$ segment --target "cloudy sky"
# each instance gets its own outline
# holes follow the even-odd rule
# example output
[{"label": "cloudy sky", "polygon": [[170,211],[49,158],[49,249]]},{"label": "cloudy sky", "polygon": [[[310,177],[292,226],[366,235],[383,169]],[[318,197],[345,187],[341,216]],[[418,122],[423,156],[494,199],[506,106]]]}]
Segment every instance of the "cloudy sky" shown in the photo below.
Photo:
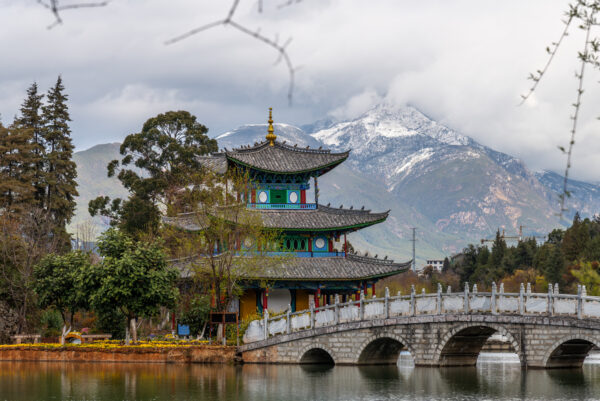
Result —
[{"label": "cloudy sky", "polygon": [[[73,136],[78,151],[99,143],[120,141],[129,133],[137,132],[148,117],[170,109],[188,109],[216,135],[246,123],[265,122],[267,107],[274,106],[276,121],[302,125],[333,114],[339,118],[353,118],[380,101],[413,105],[429,116],[489,146],[522,158],[533,169],[563,170],[565,161],[556,146],[568,143],[571,109],[576,91],[574,75],[577,51],[585,38],[574,29],[535,95],[525,105],[519,106],[520,96],[532,83],[525,78],[546,62],[545,46],[557,39],[563,27],[561,21],[568,1],[490,1],[306,0],[281,8],[282,0],[263,0],[264,10],[259,14],[256,0],[242,1],[234,20],[282,43],[292,37],[288,48],[292,63],[298,68],[292,107],[287,102],[288,72],[284,64],[275,64],[278,55],[271,48],[229,27],[219,26],[167,47],[165,41],[190,29],[225,17],[230,1],[188,0],[113,0],[104,8],[66,10],[62,14],[64,23],[49,30],[53,15],[34,0],[0,0],[0,113],[5,124],[16,114],[28,86],[36,80],[44,91],[62,74],[70,99]],[[573,177],[600,182],[600,145],[599,74],[590,70],[586,82],[580,129],[574,153]],[[61,1],[64,5],[87,0]]]}]

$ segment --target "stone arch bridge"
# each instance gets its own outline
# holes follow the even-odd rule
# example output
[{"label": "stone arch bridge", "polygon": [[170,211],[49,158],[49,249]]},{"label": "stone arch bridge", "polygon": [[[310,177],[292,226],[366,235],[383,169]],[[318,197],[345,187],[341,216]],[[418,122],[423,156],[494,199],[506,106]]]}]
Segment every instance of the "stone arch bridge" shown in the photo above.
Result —
[{"label": "stone arch bridge", "polygon": [[583,286],[577,295],[559,294],[557,289],[541,294],[531,293],[530,286],[526,292],[522,285],[520,293],[504,293],[502,286],[498,292],[494,284],[491,293],[478,293],[476,288],[457,293],[439,291],[433,294],[417,294],[413,291],[409,296],[390,297],[387,290],[385,297],[351,301],[298,312],[252,322],[247,332],[244,345],[237,349],[245,363],[324,363],[347,364],[396,364],[402,348],[408,350],[417,366],[462,366],[475,365],[481,348],[492,334],[497,333],[507,338],[523,367],[538,368],[581,367],[585,358],[594,346],[600,347],[600,297],[588,297]]}]

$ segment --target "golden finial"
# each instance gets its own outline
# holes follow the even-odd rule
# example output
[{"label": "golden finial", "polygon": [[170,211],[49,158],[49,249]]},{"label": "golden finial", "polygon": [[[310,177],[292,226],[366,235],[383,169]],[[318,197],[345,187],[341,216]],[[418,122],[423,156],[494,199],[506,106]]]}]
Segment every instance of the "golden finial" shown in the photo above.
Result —
[{"label": "golden finial", "polygon": [[268,121],[269,125],[268,130],[268,134],[266,135],[266,139],[270,142],[270,146],[274,146],[274,142],[277,138],[275,134],[274,133],[273,123],[272,114],[272,108],[269,108],[269,119]]}]

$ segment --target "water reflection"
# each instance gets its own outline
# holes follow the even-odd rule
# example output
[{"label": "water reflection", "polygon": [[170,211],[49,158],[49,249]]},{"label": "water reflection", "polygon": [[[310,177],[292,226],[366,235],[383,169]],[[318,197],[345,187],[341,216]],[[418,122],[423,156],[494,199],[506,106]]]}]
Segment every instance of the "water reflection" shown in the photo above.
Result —
[{"label": "water reflection", "polygon": [[358,400],[383,399],[402,400],[417,399],[426,400],[525,399],[530,400],[597,399],[600,393],[600,364],[586,364],[582,370],[521,370],[519,363],[483,363],[471,368],[411,368],[392,366],[366,366],[362,367],[309,365],[255,365],[233,366],[211,365],[111,364],[0,362],[0,400],[162,400]]}]

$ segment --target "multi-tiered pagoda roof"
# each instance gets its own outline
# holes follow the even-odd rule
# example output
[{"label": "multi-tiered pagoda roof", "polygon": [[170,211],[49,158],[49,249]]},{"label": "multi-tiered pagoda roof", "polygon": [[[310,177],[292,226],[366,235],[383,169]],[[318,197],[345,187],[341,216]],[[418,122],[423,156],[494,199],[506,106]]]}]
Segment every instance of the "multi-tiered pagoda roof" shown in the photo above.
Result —
[{"label": "multi-tiered pagoda roof", "polygon": [[[367,287],[373,288],[376,280],[407,271],[411,262],[398,263],[382,258],[362,256],[349,252],[345,234],[386,221],[390,211],[376,212],[362,209],[332,207],[318,203],[318,177],[330,171],[348,158],[350,151],[336,153],[320,148],[301,147],[277,140],[270,115],[267,140],[253,145],[223,151],[199,158],[201,165],[218,173],[224,174],[233,167],[249,173],[252,183],[243,197],[247,207],[260,215],[265,229],[274,229],[282,233],[281,248],[273,253],[287,255],[273,268],[265,268],[258,277],[247,277],[250,287],[263,280],[274,283],[272,288],[289,289],[294,295],[292,304],[295,305],[296,291],[310,291],[314,294],[340,292],[348,294]],[[194,213],[164,218],[163,222],[188,231],[202,230],[203,226]],[[307,192],[311,187],[311,178],[314,186],[314,203],[307,200]],[[185,265],[190,263],[189,259],[175,262],[185,272]],[[265,288],[256,291],[258,308],[260,295],[265,296]],[[245,298],[244,305],[250,302]]]},{"label": "multi-tiered pagoda roof", "polygon": [[[372,214],[370,210],[335,208],[318,204],[312,209],[257,209],[261,216],[265,228],[275,229],[298,232],[318,232],[329,231],[346,232],[361,229],[385,221],[390,211]],[[176,217],[166,217],[162,220],[181,229],[191,231],[198,231],[203,228],[194,213],[183,213]]]},{"label": "multi-tiered pagoda roof", "polygon": [[235,165],[241,166],[249,169],[255,173],[259,172],[268,174],[289,175],[307,174],[311,176],[324,174],[347,159],[349,152],[333,153],[329,150],[305,148],[288,145],[284,142],[275,141],[271,142],[265,141],[249,146],[224,151],[200,158],[203,165],[219,173],[225,173],[228,167]]}]

